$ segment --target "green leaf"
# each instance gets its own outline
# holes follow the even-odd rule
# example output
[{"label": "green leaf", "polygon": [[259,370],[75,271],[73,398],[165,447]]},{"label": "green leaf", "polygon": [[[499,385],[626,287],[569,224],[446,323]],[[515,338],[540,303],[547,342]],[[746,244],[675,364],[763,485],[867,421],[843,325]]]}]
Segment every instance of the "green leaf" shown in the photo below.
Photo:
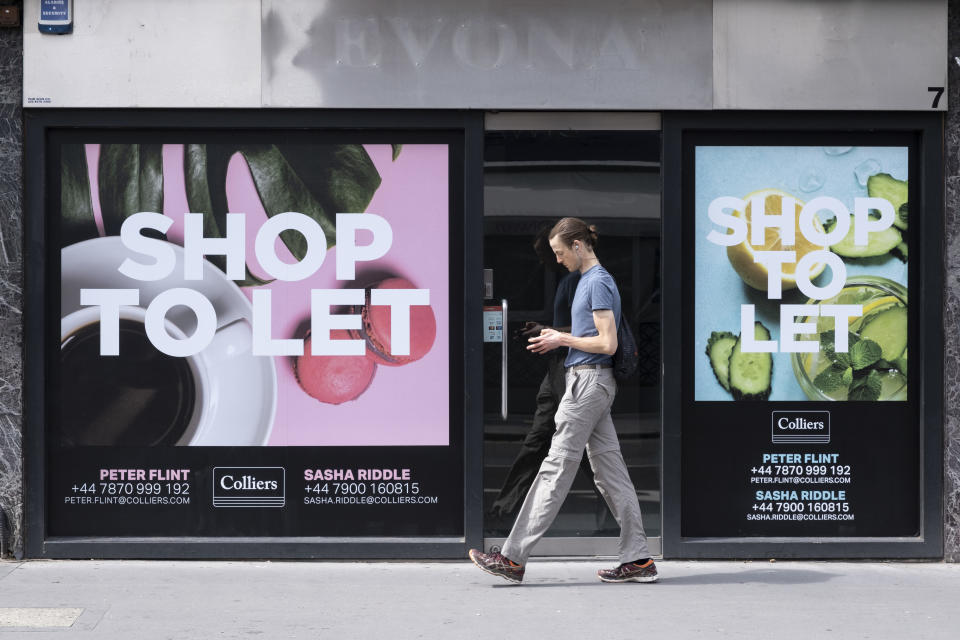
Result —
[{"label": "green leaf", "polygon": [[395,161],[399,157],[403,144],[392,144],[392,160]]},{"label": "green leaf", "polygon": [[835,345],[835,332],[833,329],[824,331],[819,334],[820,349],[828,354],[834,351]]},{"label": "green leaf", "polygon": [[84,144],[66,144],[61,146],[61,173],[60,232],[60,246],[64,247],[88,239],[98,237],[99,233],[94,217],[85,149]]},{"label": "green leaf", "polygon": [[833,364],[841,368],[841,370],[851,366],[851,362],[849,357],[848,352],[835,352],[835,332],[830,330],[820,333],[820,348],[827,356],[831,360]]},{"label": "green leaf", "polygon": [[848,387],[852,383],[853,377],[853,370],[850,366],[843,371],[842,378],[842,384]]},{"label": "green leaf", "polygon": [[278,149],[293,171],[307,189],[309,193],[332,218],[338,213],[364,213],[381,182],[380,174],[362,145],[280,145]]},{"label": "green leaf", "polygon": [[[379,174],[362,145],[185,145],[185,160],[187,195],[191,212],[204,213],[204,234],[209,237],[223,237],[228,207],[226,197],[226,174],[230,158],[237,152],[241,153],[248,166],[262,204],[268,217],[285,212],[293,211],[309,216],[321,226],[327,239],[328,248],[336,244],[335,213],[363,213],[381,182]],[[279,236],[298,261],[306,255],[306,240],[297,231],[285,231]],[[241,286],[265,283],[248,272],[247,278]],[[211,260],[223,270],[224,259],[214,255]]]},{"label": "green leaf", "polygon": [[[203,233],[206,238],[223,238],[228,210],[226,194],[226,175],[230,159],[237,151],[238,147],[231,145],[217,145],[189,144],[184,146],[185,185],[190,213],[199,213],[203,215]],[[238,286],[258,286],[271,282],[259,279],[246,269],[245,280],[237,282]],[[226,271],[226,257],[219,255],[207,256],[210,261],[223,271]],[[221,186],[214,189],[209,188],[211,184]]]},{"label": "green leaf", "polygon": [[98,175],[101,214],[106,235],[119,235],[123,220],[139,206],[139,155],[136,145],[124,144],[103,144],[100,148]]},{"label": "green leaf", "polygon": [[145,211],[162,213],[163,200],[162,145],[116,144],[103,144],[100,149],[98,176],[101,214],[106,235],[119,235],[124,220],[133,214]]},{"label": "green leaf", "polygon": [[[266,214],[270,217],[285,212],[297,212],[308,216],[317,222],[323,230],[327,240],[328,248],[334,245],[336,241],[334,221],[293,169],[276,145],[249,145],[240,149],[248,165]],[[280,234],[281,239],[296,259],[301,260],[306,256],[307,242],[303,235],[296,231],[288,230]]]},{"label": "green leaf", "polygon": [[851,345],[849,354],[853,368],[859,370],[867,368],[880,360],[882,353],[882,349],[879,344],[869,339],[865,339]]},{"label": "green leaf", "polygon": [[163,213],[163,167],[162,144],[145,144],[140,146],[140,170],[139,175],[140,211]]},{"label": "green leaf", "polygon": [[844,369],[853,365],[850,356],[850,349],[861,339],[855,333],[848,332],[847,339],[848,343],[847,345],[848,349],[845,353],[836,351],[834,330],[828,330],[820,333],[820,349],[824,352],[834,365]]},{"label": "green leaf", "polygon": [[826,393],[832,392],[844,386],[842,379],[843,375],[843,371],[835,367],[831,367],[818,374],[814,380],[814,385]]},{"label": "green leaf", "polygon": [[[187,144],[184,149],[185,182],[189,212],[203,214],[203,231],[205,237],[222,238],[225,225],[227,209],[226,190],[226,176],[229,160],[237,148],[223,145]],[[211,185],[220,185],[212,189]],[[223,261],[221,255],[220,266]]]},{"label": "green leaf", "polygon": [[851,386],[848,396],[848,400],[861,401],[875,401],[879,399],[882,385],[880,374],[874,369],[870,374]]},{"label": "green leaf", "polygon": [[863,381],[869,374],[872,369],[870,368],[866,368],[864,369],[852,369],[853,382],[860,385]]}]

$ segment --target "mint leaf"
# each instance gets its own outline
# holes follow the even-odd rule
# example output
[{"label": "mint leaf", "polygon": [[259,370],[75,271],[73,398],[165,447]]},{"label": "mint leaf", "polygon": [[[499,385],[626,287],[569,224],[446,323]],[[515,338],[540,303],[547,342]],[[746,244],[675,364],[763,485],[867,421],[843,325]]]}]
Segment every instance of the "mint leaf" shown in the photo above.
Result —
[{"label": "mint leaf", "polygon": [[832,367],[819,373],[814,380],[814,385],[825,393],[829,393],[835,391],[843,386],[842,379],[842,371]]},{"label": "mint leaf", "polygon": [[852,383],[853,377],[853,369],[850,367],[843,371],[842,378],[841,377],[843,385],[848,387]]},{"label": "mint leaf", "polygon": [[879,398],[879,394],[873,395],[866,386],[860,386],[851,389],[848,395],[848,400],[853,401],[875,401]]},{"label": "mint leaf", "polygon": [[848,332],[848,351],[844,352],[840,352],[836,351],[835,338],[835,333],[833,329],[820,333],[820,343],[821,349],[834,364],[842,370],[852,366],[850,350],[860,339],[855,333]]},{"label": "mint leaf", "polygon": [[872,370],[870,374],[854,382],[850,389],[848,396],[848,400],[861,401],[875,401],[879,399],[882,385],[881,375],[876,370]]},{"label": "mint leaf", "polygon": [[853,368],[858,370],[867,368],[880,360],[882,353],[882,348],[875,342],[869,339],[865,339],[853,344],[850,348],[849,356]]},{"label": "mint leaf", "polygon": [[819,334],[819,338],[821,349],[825,351],[831,351],[834,349],[835,339],[835,330],[826,330]]},{"label": "mint leaf", "polygon": [[851,359],[847,353],[840,352],[840,353],[833,352],[828,354],[834,365],[839,367],[842,369],[851,367],[852,365]]},{"label": "mint leaf", "polygon": [[868,368],[866,369],[853,369],[852,373],[853,385],[863,384],[866,378],[873,369]]}]

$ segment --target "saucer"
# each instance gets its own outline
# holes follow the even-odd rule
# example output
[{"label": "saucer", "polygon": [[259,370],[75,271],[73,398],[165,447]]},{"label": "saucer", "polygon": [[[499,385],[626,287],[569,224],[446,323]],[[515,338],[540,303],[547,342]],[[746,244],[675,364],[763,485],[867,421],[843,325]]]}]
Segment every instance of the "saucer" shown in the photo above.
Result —
[{"label": "saucer", "polygon": [[[203,426],[190,442],[189,446],[264,446],[269,440],[277,404],[277,376],[272,357],[252,355],[252,305],[238,286],[209,261],[203,261],[203,280],[187,280],[183,278],[184,249],[168,242],[176,254],[176,265],[170,275],[160,280],[142,281],[128,278],[117,269],[127,257],[138,262],[150,262],[150,258],[128,249],[117,235],[83,241],[63,248],[61,252],[61,318],[80,309],[80,289],[140,289],[139,307],[147,307],[161,292],[182,286],[200,292],[212,303],[217,315],[219,328],[212,342],[198,356],[206,366],[211,389],[204,411],[211,414],[203,419]],[[195,328],[195,314],[182,307],[175,307],[170,316],[181,310],[177,323],[188,336]]]}]

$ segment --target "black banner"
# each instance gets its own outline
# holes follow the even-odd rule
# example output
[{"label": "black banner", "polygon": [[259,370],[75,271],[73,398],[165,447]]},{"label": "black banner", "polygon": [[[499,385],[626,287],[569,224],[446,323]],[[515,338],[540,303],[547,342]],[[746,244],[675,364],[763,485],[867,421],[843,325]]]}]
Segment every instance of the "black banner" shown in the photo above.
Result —
[{"label": "black banner", "polygon": [[448,480],[462,475],[461,464],[442,455],[442,450],[428,447],[317,448],[108,448],[60,450],[50,454],[48,480],[49,536],[292,536],[358,537],[369,536],[446,536],[463,535],[463,488]]},{"label": "black banner", "polygon": [[[697,403],[684,426],[681,534],[685,537],[805,536],[844,537],[915,536],[919,534],[919,459],[918,440],[909,406],[888,404],[879,411],[845,402],[816,408],[806,404],[790,409],[779,403],[739,403],[735,406]],[[829,416],[829,441],[823,441],[822,429],[790,429],[794,441],[778,443],[777,421],[795,422],[812,411]]]}]

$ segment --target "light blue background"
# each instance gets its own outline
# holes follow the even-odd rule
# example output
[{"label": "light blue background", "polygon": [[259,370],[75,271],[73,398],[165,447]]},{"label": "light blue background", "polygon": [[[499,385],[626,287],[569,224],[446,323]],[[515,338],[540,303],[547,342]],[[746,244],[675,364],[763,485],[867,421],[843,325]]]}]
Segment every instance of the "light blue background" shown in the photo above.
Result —
[{"label": "light blue background", "polygon": [[[770,188],[780,189],[805,202],[820,196],[836,197],[853,213],[854,198],[867,196],[866,187],[859,185],[854,168],[870,158],[879,161],[881,173],[888,173],[900,180],[908,179],[908,150],[904,147],[854,147],[850,152],[835,156],[827,155],[822,147],[770,147],[698,146],[695,152],[695,284],[695,399],[699,401],[732,400],[732,396],[716,380],[705,351],[711,331],[727,331],[739,335],[741,304],[755,304],[756,318],[771,331],[771,339],[779,341],[780,304],[803,304],[809,299],[796,288],[785,292],[780,300],[767,300],[766,293],[749,288],[735,272],[727,257],[726,248],[709,242],[705,237],[713,229],[724,232],[710,221],[707,214],[709,203],[719,196],[743,197],[754,191]],[[907,285],[907,266],[891,254],[877,258],[845,259],[848,278],[858,275],[876,275]],[[775,353],[771,400],[807,400],[795,378],[789,353]],[[808,169],[818,171],[825,180],[820,188],[808,192],[800,191],[800,177]],[[814,282],[821,286],[829,281],[831,271],[828,267]]]}]

